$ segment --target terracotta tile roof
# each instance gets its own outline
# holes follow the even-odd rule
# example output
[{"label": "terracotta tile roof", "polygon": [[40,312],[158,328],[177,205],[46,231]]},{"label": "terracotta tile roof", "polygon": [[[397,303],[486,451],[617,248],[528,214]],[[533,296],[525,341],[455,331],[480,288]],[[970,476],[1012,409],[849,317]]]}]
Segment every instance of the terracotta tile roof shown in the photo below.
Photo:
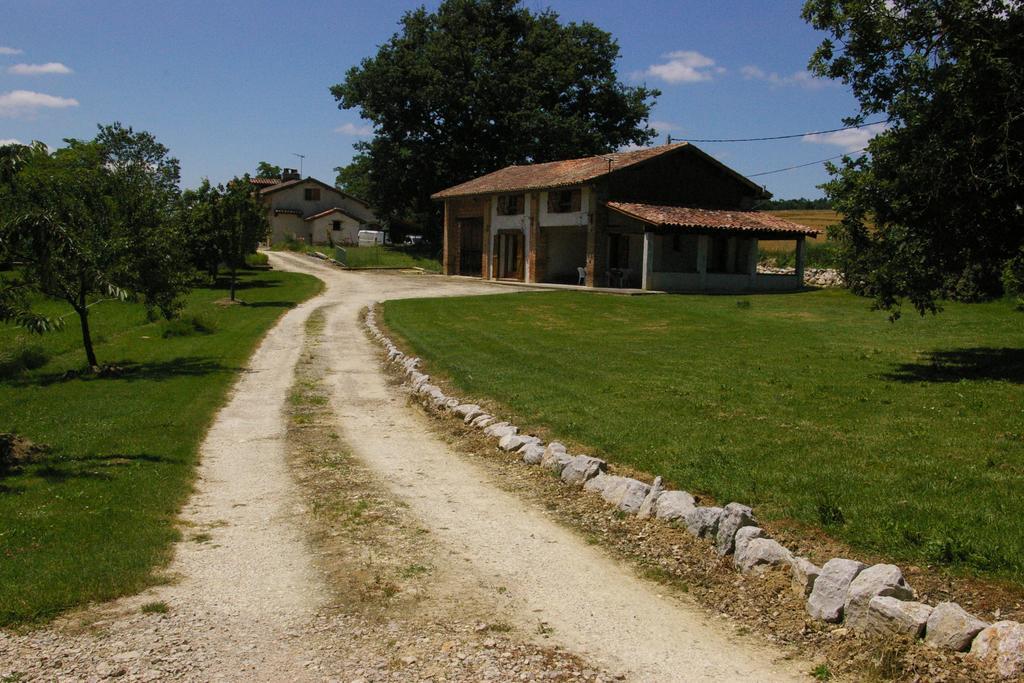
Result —
[{"label": "terracotta tile roof", "polygon": [[282,182],[279,178],[270,178],[250,177],[249,181],[251,185],[263,186],[267,186],[279,184]]},{"label": "terracotta tile roof", "polygon": [[584,158],[528,165],[513,165],[446,189],[432,195],[433,200],[473,195],[534,190],[577,185],[608,174],[610,170],[618,170],[690,145],[686,141],[669,145],[641,149],[633,151],[612,153]]},{"label": "terracotta tile roof", "polygon": [[657,226],[681,227],[699,229],[708,229],[815,236],[821,234],[819,230],[783,219],[765,212],[734,210],[716,210],[685,207],[663,206],[635,203],[607,202],[608,208],[635,219]]},{"label": "terracotta tile roof", "polygon": [[304,218],[305,221],[309,221],[324,217],[336,212],[353,219],[363,224],[365,221],[357,216],[339,207],[332,207],[332,208],[325,210],[313,215]]}]

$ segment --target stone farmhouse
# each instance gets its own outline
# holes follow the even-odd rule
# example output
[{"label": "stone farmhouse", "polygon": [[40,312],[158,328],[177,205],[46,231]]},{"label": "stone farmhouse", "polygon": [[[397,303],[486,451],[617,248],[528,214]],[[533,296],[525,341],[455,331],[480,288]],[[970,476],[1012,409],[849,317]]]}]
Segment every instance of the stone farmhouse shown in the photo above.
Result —
[{"label": "stone farmhouse", "polygon": [[[432,199],[444,202],[444,273],[489,279],[667,291],[765,291],[796,290],[803,286],[805,237],[818,235],[818,230],[750,209],[756,200],[769,198],[771,193],[687,142],[564,161],[508,167],[436,193]],[[769,274],[757,272],[758,243],[764,240],[796,241],[797,268],[794,274]]]},{"label": "stone farmhouse", "polygon": [[366,229],[379,229],[379,222],[372,208],[364,201],[341,191],[333,186],[311,177],[302,178],[294,169],[284,169],[280,178],[251,178],[250,182],[256,188],[266,208],[271,230],[270,240],[272,244],[280,243],[291,237],[313,244],[356,245],[358,240],[358,231]]}]

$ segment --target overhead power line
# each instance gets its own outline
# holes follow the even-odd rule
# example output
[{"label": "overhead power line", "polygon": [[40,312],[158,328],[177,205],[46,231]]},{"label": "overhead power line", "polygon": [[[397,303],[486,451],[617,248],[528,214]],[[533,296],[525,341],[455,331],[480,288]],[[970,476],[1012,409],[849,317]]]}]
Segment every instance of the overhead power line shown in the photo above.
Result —
[{"label": "overhead power line", "polygon": [[857,150],[834,156],[829,158],[773,170],[750,174],[746,174],[745,177],[750,178],[778,173],[796,169],[802,168],[835,160],[851,154],[855,154],[866,151],[867,147]]},{"label": "overhead power line", "polygon": [[705,139],[683,138],[674,138],[670,135],[668,138],[670,145],[673,140],[700,143],[726,143],[783,140],[786,139],[801,138],[806,136],[826,134],[862,128],[875,125],[889,123],[891,119],[880,121],[870,122],[833,129],[775,136],[751,138],[733,139]]}]

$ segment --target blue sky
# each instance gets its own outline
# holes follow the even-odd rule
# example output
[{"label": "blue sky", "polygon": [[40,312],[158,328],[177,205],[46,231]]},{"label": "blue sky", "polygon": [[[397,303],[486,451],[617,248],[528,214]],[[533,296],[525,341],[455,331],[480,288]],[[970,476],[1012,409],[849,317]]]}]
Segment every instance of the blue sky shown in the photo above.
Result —
[{"label": "blue sky", "polygon": [[[372,2],[232,2],[177,0],[171,3],[142,0],[3,0],[0,30],[0,140],[40,140],[54,147],[65,137],[92,138],[96,123],[118,121],[153,132],[181,160],[184,185],[194,186],[204,175],[217,182],[252,169],[262,159],[287,167],[299,164],[293,153],[305,153],[304,173],[331,182],[334,168],[352,157],[352,144],[369,131],[355,111],[339,111],[327,89],[395,32],[402,13],[420,3],[379,0]],[[614,0],[525,1],[531,9],[553,8],[565,21],[590,21],[615,35],[621,47],[620,76],[628,83],[645,82],[664,91],[650,118],[662,133],[681,138],[746,138],[837,128],[857,107],[846,87],[809,78],[805,71],[808,58],[822,37],[800,19],[801,0],[657,0],[637,3]],[[866,132],[853,131],[831,136],[774,142],[699,145],[740,172],[751,174],[822,159],[864,146]],[[778,197],[821,196],[816,186],[828,177],[820,165],[756,178]]]}]

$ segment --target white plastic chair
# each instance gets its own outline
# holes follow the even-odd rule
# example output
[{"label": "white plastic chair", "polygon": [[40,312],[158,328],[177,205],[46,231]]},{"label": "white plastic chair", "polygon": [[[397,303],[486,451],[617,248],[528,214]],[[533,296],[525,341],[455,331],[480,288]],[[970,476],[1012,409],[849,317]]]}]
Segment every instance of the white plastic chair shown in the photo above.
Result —
[{"label": "white plastic chair", "polygon": [[581,286],[585,284],[586,276],[586,269],[583,267],[577,267],[578,277],[578,282],[577,284]]}]

